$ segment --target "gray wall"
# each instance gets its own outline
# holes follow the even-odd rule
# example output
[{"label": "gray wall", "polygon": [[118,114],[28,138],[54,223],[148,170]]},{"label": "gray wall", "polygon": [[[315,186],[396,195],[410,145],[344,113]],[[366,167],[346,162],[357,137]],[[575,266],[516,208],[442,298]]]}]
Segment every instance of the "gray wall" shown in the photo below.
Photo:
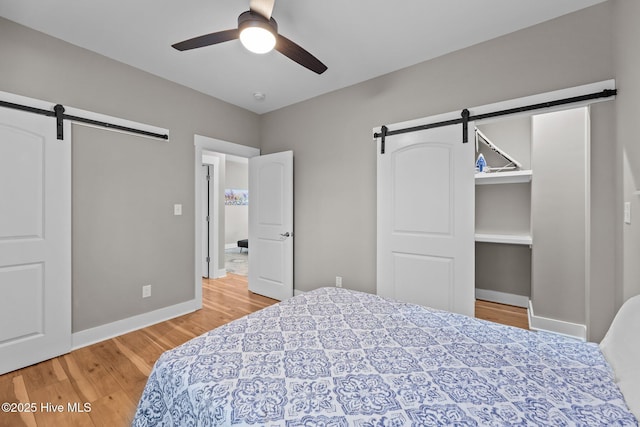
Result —
[{"label": "gray wall", "polygon": [[525,182],[516,184],[484,185],[476,185],[475,216],[475,227],[476,233],[489,234],[505,234],[522,235],[531,234],[531,186]]},{"label": "gray wall", "polygon": [[616,298],[622,287],[620,270],[622,255],[622,241],[619,231],[622,224],[619,207],[621,195],[621,149],[616,140],[615,119],[616,102],[605,102],[592,105],[590,117],[591,127],[591,141],[590,196],[591,212],[590,240],[591,262],[588,268],[590,275],[590,284],[586,292],[586,313],[589,339],[598,341],[604,336],[617,309]]},{"label": "gray wall", "polygon": [[495,291],[515,295],[530,297],[531,293],[531,250],[528,245],[518,245],[487,243],[476,242],[475,247],[475,283],[476,289]]},{"label": "gray wall", "polygon": [[[640,26],[637,21],[640,14],[640,3],[636,0],[614,0],[614,25],[615,31],[614,44],[616,75],[620,92],[616,102],[616,125],[617,139],[622,147],[622,158],[623,178],[621,182],[623,193],[617,204],[620,208],[623,202],[630,202],[632,207],[632,224],[620,225],[623,238],[623,254],[620,258],[623,287],[617,295],[616,305],[632,296],[640,293],[640,215],[640,197],[633,192],[640,190],[640,145],[638,141],[638,120],[640,93],[640,50],[637,45],[640,38]],[[623,217],[621,212],[618,218]]]},{"label": "gray wall", "polygon": [[[376,155],[371,131],[373,127],[499,101],[598,81],[616,77],[612,49],[612,2],[608,2],[411,67],[262,116],[261,147],[264,153],[293,149],[295,154],[295,287],[304,291],[321,285],[332,284],[336,275],[341,275],[345,287],[370,292],[376,292],[375,262],[376,246]],[[604,211],[604,222],[593,227],[608,227],[615,216],[612,205],[594,205],[592,209]],[[600,191],[614,193],[616,189],[611,182],[596,186]],[[612,312],[605,306],[606,313],[600,321],[609,322]],[[609,283],[601,284],[614,293],[614,279]],[[593,120],[611,120],[610,115]],[[615,150],[610,150],[605,156],[615,156]],[[593,140],[594,145],[611,141]],[[593,268],[598,271],[604,267],[597,265]],[[595,301],[593,310],[600,309]],[[603,159],[606,165],[611,159]]]},{"label": "gray wall", "polygon": [[[192,299],[194,291],[194,153],[193,137],[195,133],[233,142],[254,146],[258,145],[260,120],[255,114],[0,18],[0,90],[163,127],[170,130],[170,142],[163,142],[89,128],[73,127],[73,332],[79,331]],[[144,300],[140,296],[143,284],[152,284],[152,297]],[[183,204],[183,216],[173,216],[173,203]]]}]

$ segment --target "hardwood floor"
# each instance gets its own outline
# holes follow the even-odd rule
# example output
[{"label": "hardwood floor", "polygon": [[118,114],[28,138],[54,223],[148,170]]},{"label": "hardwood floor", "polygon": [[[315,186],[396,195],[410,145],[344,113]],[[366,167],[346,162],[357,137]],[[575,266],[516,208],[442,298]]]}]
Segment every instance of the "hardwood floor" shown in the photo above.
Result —
[{"label": "hardwood floor", "polygon": [[[193,313],[76,350],[68,354],[0,376],[0,403],[35,403],[35,412],[0,412],[0,427],[33,426],[129,426],[148,376],[155,362],[162,352],[175,347],[209,330],[277,302],[271,299],[248,292],[245,277],[229,274],[226,278],[214,280],[203,280],[203,309]],[[526,310],[508,306],[479,301],[475,304],[477,317],[526,328]],[[62,410],[52,411],[62,404]]]},{"label": "hardwood floor", "polygon": [[478,318],[521,328],[525,329],[529,329],[527,309],[513,306],[490,302],[488,301],[476,300],[475,307],[475,316]]},{"label": "hardwood floor", "polygon": [[[66,355],[0,376],[0,403],[35,403],[37,411],[17,413],[0,412],[0,427],[28,426],[107,426],[114,427],[130,425],[139,399],[153,365],[162,352],[175,347],[205,332],[230,321],[273,304],[278,301],[248,292],[245,277],[229,274],[225,279],[203,280],[203,309],[196,312],[93,345],[76,350]],[[68,410],[68,405],[77,404],[84,409],[84,403],[90,404],[90,412],[73,412]],[[46,412],[48,402],[53,405],[63,405],[63,412]]]}]

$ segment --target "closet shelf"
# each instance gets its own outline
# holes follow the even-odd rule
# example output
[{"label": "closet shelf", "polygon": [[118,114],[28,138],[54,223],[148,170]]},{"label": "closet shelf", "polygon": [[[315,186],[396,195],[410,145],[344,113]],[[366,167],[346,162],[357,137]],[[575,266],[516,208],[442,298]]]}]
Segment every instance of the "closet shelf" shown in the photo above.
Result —
[{"label": "closet shelf", "polygon": [[475,173],[475,181],[476,185],[499,184],[522,183],[527,183],[532,181],[532,170],[519,170],[517,171],[498,172],[492,173],[493,172],[485,173]]},{"label": "closet shelf", "polygon": [[527,245],[532,245],[532,239],[531,235],[520,235],[498,234],[494,234],[476,233],[475,236],[475,242],[498,243],[506,244]]}]

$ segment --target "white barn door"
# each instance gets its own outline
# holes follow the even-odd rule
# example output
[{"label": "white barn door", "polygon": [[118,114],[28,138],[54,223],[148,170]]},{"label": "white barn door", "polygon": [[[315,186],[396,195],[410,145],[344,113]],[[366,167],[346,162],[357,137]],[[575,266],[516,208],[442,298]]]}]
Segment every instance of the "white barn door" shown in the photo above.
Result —
[{"label": "white barn door", "polygon": [[[454,125],[387,137],[385,154],[378,153],[378,178],[377,293],[383,296],[468,315],[474,316],[474,200],[475,194],[474,171],[474,143],[462,143],[462,126]],[[475,128],[471,122],[468,129]]]},{"label": "white barn door", "polygon": [[[0,107],[0,374],[42,361],[70,351],[71,345],[71,158],[70,139],[60,141],[56,139],[56,122],[53,118]],[[70,125],[66,122],[64,131],[66,138],[70,136]]]},{"label": "white barn door", "polygon": [[287,151],[249,158],[249,291],[279,300],[293,297],[293,151]]}]

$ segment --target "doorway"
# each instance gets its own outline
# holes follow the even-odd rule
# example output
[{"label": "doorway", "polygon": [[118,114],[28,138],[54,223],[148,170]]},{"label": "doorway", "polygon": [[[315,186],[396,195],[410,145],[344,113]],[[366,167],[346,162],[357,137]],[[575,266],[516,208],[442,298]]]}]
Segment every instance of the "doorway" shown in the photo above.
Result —
[{"label": "doorway", "polygon": [[[203,164],[209,164],[210,179],[209,183],[213,182],[208,193],[213,202],[210,206],[217,205],[219,209],[224,209],[224,186],[221,181],[224,172],[225,158],[229,156],[240,159],[246,159],[260,155],[259,149],[203,136],[194,135],[195,153],[195,210],[196,214],[195,229],[195,298],[200,304],[202,300],[202,277],[207,275],[206,255],[208,246],[209,258],[209,277],[220,277],[225,275],[225,245],[224,232],[221,230],[224,224],[219,221],[220,215],[210,211],[209,217],[210,237],[208,243],[206,237],[206,223],[203,219],[206,206],[207,189]],[[203,156],[207,156],[205,161],[203,163]]]},{"label": "doorway", "polygon": [[249,181],[248,160],[247,158],[230,155],[226,155],[224,173],[224,200],[219,199],[219,203],[224,203],[224,227],[221,227],[222,233],[220,238],[224,240],[224,268],[226,272],[243,276],[248,276],[249,252],[248,238],[249,216],[249,195],[248,191]]},{"label": "doorway", "polygon": [[[252,292],[281,300],[293,295],[293,151],[288,151],[261,156],[259,149],[196,135],[194,139],[195,151],[195,166],[194,170],[195,186],[195,258],[194,297],[197,307],[202,305],[202,288],[203,224],[201,220],[203,209],[202,157],[204,152],[217,152],[249,159],[249,190],[252,194],[253,201],[249,215],[249,232],[248,241],[256,243],[249,254],[257,263],[250,261],[253,265],[249,278],[249,287]],[[218,238],[217,248],[220,255],[225,251],[222,239]],[[219,255],[216,260],[221,264]]]},{"label": "doorway", "polygon": [[248,276],[248,158],[216,152],[207,151],[203,151],[202,160],[202,197],[203,207],[200,220],[203,227],[202,277],[213,279],[223,277],[228,273],[233,273]]}]

